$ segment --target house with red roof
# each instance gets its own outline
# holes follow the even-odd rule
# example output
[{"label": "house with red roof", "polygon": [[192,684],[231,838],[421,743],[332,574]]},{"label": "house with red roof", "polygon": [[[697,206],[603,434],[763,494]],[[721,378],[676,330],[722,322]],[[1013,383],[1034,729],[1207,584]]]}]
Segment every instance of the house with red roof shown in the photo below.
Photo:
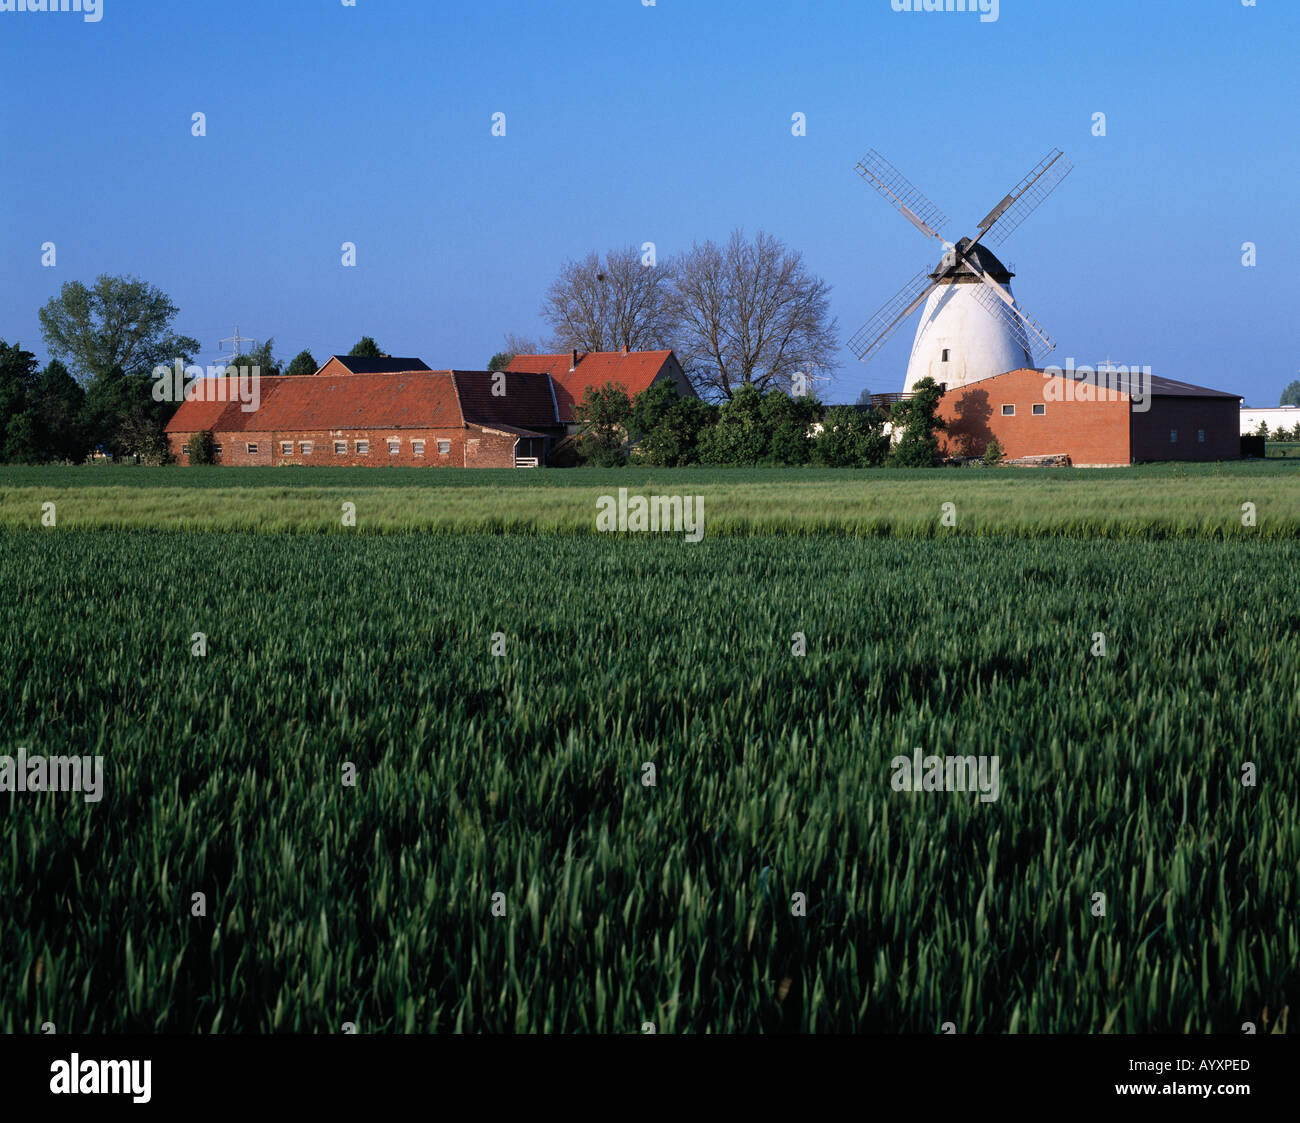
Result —
[{"label": "house with red roof", "polygon": [[655,383],[667,379],[673,381],[682,397],[696,397],[696,393],[672,350],[637,352],[582,352],[575,350],[568,353],[549,355],[517,355],[507,368],[513,372],[547,373],[554,384],[559,417],[569,434],[577,433],[578,427],[574,414],[587,388],[599,389],[608,383],[621,384],[632,398]]},{"label": "house with red roof", "polygon": [[182,464],[187,462],[186,446],[193,433],[206,430],[213,434],[219,464],[254,465],[533,467],[545,464],[551,444],[563,435],[550,378],[542,373],[427,370],[260,378],[257,409],[245,410],[234,378],[197,380],[166,428],[171,455]]},{"label": "house with red roof", "polygon": [[574,413],[587,388],[619,383],[633,396],[662,379],[671,379],[683,395],[695,394],[672,351],[519,355],[505,371],[430,370],[420,359],[332,357],[312,376],[260,377],[255,409],[245,410],[234,378],[203,379],[194,384],[166,428],[171,453],[179,463],[187,463],[186,444],[195,432],[212,431],[219,463],[229,465],[275,465],[525,467],[545,465],[555,444],[579,430]]}]

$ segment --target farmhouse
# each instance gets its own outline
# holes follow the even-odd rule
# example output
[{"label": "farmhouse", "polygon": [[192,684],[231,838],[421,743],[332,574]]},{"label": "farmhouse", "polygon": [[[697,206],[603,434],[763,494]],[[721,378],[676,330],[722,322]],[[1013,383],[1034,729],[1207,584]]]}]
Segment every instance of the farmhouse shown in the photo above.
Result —
[{"label": "farmhouse", "polygon": [[170,450],[179,463],[188,462],[186,444],[195,431],[212,431],[219,463],[227,465],[382,465],[480,467],[533,467],[544,464],[552,441],[563,435],[550,378],[541,374],[423,369],[395,372],[261,378],[259,409],[246,413],[236,394],[208,379],[195,385],[166,428]]},{"label": "farmhouse", "polygon": [[1067,455],[1074,466],[1113,466],[1145,461],[1239,459],[1241,454],[1239,427],[1240,398],[1235,395],[1139,372],[1052,368],[1045,370],[1023,368],[968,383],[944,394],[938,411],[949,427],[940,437],[940,453],[946,456],[979,456],[995,438],[1008,459]]},{"label": "farmhouse", "polygon": [[599,388],[610,382],[622,385],[633,398],[653,384],[666,379],[673,381],[682,397],[698,396],[672,350],[639,352],[624,350],[617,352],[580,352],[576,350],[564,354],[542,355],[517,355],[508,367],[510,371],[543,373],[549,376],[554,386],[560,421],[569,435],[578,432],[575,411],[587,388]]}]

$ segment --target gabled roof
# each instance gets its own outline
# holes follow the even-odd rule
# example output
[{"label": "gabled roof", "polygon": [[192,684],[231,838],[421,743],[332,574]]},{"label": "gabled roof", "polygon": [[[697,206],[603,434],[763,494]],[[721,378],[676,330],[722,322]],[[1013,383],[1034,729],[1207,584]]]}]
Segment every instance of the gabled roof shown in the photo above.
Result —
[{"label": "gabled roof", "polygon": [[331,361],[335,361],[342,365],[352,374],[364,374],[391,373],[426,370],[430,369],[421,359],[409,357],[369,357],[332,355],[320,369]]},{"label": "gabled roof", "polygon": [[[1054,369],[1050,373],[1054,376],[1082,381],[1086,379],[1123,393],[1145,393],[1148,388],[1152,397],[1218,398],[1240,400],[1240,395],[1199,386],[1156,375],[1144,375],[1136,371],[1108,371],[1104,369],[1081,372],[1077,370]],[[1049,373],[1046,369],[1025,367],[967,382],[963,386],[954,388],[955,392],[983,382],[1022,372],[1036,373],[1046,377]]]},{"label": "gabled roof", "polygon": [[[555,427],[560,423],[550,377],[546,374],[514,371],[457,371],[452,372],[465,420],[469,423],[509,428],[518,427],[530,431],[538,427]],[[495,387],[501,392],[493,393]]]},{"label": "gabled roof", "polygon": [[1112,386],[1123,393],[1135,392],[1141,394],[1148,388],[1152,397],[1177,397],[1222,398],[1239,400],[1240,396],[1187,383],[1157,375],[1143,375],[1138,371],[1121,372],[1102,369],[1090,374],[1081,374],[1077,371],[1061,371],[1062,377],[1073,377],[1077,380],[1085,378],[1094,379],[1098,385]]},{"label": "gabled roof", "polygon": [[581,352],[574,368],[572,353],[552,355],[517,355],[509,367],[509,371],[546,373],[554,380],[556,401],[560,420],[565,423],[574,421],[574,410],[588,387],[599,388],[610,382],[622,384],[632,397],[648,388],[662,371],[673,354],[670,350],[640,352]]},{"label": "gabled roof", "polygon": [[451,373],[424,370],[398,373],[326,377],[261,377],[259,408],[256,412],[243,412],[238,401],[223,404],[189,399],[182,404],[167,426],[167,432],[193,432],[204,428],[217,432],[281,432],[379,428],[461,428],[464,422]]},{"label": "gabled roof", "polygon": [[[242,411],[239,399],[239,380],[235,378],[206,378],[189,387],[186,397],[165,428],[167,432],[194,432],[205,430],[216,432],[240,431],[248,415]],[[261,380],[263,393],[269,377]]]}]

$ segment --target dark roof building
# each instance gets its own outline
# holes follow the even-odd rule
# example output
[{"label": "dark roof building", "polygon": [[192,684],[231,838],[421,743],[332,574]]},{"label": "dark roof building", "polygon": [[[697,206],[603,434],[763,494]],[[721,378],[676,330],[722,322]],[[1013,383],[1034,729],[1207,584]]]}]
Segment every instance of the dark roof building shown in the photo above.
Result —
[{"label": "dark roof building", "polygon": [[382,356],[377,357],[343,356],[335,355],[329,358],[316,373],[317,376],[324,375],[396,373],[406,371],[429,370],[428,366],[419,358]]}]

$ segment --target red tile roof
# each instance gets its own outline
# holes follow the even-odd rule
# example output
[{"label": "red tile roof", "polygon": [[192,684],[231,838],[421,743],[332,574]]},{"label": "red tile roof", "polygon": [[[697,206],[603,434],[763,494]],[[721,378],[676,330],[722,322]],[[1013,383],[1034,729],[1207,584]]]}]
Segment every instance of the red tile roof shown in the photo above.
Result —
[{"label": "red tile roof", "polygon": [[452,371],[465,420],[470,423],[529,429],[558,426],[557,403],[550,377],[546,374],[509,371],[499,373],[487,371]]},{"label": "red tile roof", "polygon": [[450,372],[410,371],[406,372],[335,376],[330,378],[286,377],[273,380],[276,384],[268,395],[264,388],[262,406],[255,425],[262,431],[286,431],[376,428],[459,428],[464,422]]},{"label": "red tile roof", "polygon": [[572,370],[572,354],[546,355],[517,355],[508,367],[511,371],[548,373],[554,381],[560,420],[567,422],[574,421],[574,409],[588,387],[599,388],[611,381],[623,385],[632,397],[649,387],[670,359],[673,352],[665,350],[641,352],[594,352],[580,353],[576,368]]},{"label": "red tile roof", "polygon": [[[200,380],[188,389],[186,397],[166,427],[167,432],[196,432],[207,429],[216,432],[241,431],[251,414],[242,411],[239,399],[239,379],[214,378]],[[278,379],[262,378],[260,391],[264,398],[267,383]]]},{"label": "red tile roof", "polygon": [[167,432],[191,432],[204,428],[219,432],[285,432],[376,428],[460,428],[464,422],[451,372],[413,371],[391,374],[341,375],[323,379],[304,376],[263,377],[260,381],[260,408],[254,412],[243,413],[239,403],[214,403],[196,400],[184,402],[167,426]]}]

